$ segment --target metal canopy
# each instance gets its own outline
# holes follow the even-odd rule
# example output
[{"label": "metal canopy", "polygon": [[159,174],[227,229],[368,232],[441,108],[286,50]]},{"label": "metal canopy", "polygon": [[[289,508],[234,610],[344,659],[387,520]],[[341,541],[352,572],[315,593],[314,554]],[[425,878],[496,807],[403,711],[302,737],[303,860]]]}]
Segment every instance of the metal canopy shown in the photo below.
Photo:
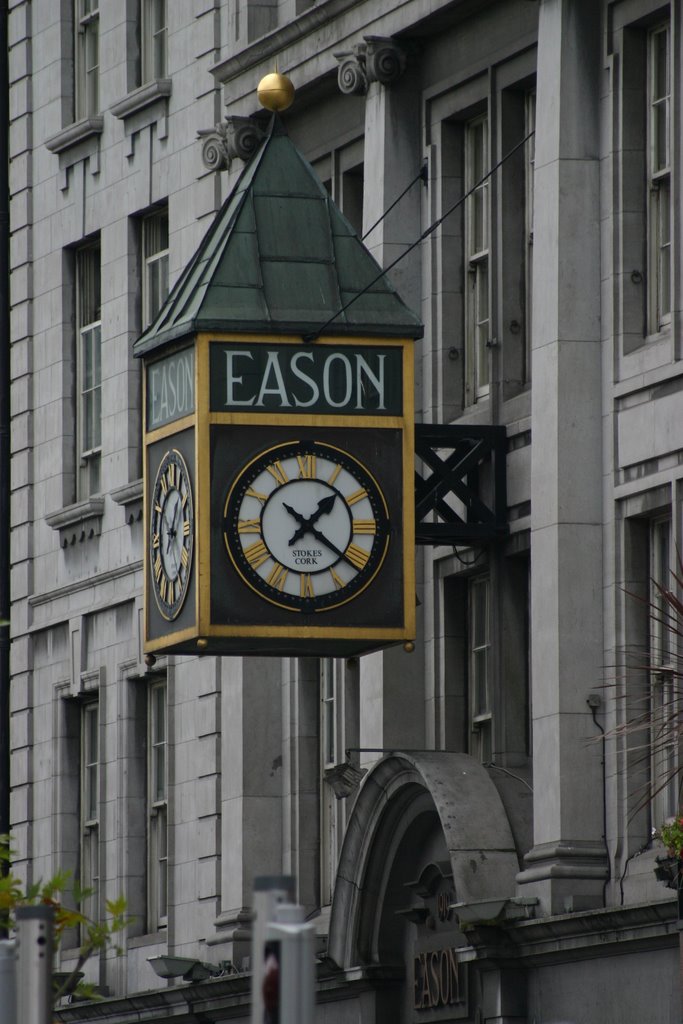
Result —
[{"label": "metal canopy", "polygon": [[[178,339],[200,331],[213,330],[306,335],[323,325],[355,296],[360,296],[330,325],[326,333],[388,337],[419,338],[424,333],[420,320],[405,304],[312,170],[274,117],[268,137],[243,172],[195,254],[168,297],[157,318],[134,345],[135,356],[146,355]],[[366,292],[367,285],[380,275]]]},{"label": "metal canopy", "polygon": [[423,471],[416,471],[416,544],[485,543],[505,537],[508,531],[506,519],[506,432],[504,427],[491,426],[415,424],[415,451],[417,460],[423,463]]}]

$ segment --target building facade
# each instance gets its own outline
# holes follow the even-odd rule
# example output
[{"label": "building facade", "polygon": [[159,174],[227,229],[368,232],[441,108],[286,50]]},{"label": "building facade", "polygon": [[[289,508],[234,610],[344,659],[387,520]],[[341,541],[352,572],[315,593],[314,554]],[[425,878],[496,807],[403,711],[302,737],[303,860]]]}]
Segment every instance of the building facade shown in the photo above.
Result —
[{"label": "building facade", "polygon": [[[104,954],[85,968],[106,1001],[62,1005],[60,1021],[248,1020],[249,925],[254,877],[292,875],[318,938],[318,1020],[327,1024],[451,1021],[518,1024],[671,1023],[681,1018],[676,894],[655,878],[656,857],[665,853],[651,831],[677,811],[676,643],[661,603],[681,551],[682,398],[681,0],[196,0],[191,5],[155,0],[10,0],[12,741],[11,814],[17,869],[29,882],[67,868],[92,892],[85,910],[98,917],[106,899],[125,892],[134,921],[123,938],[124,955]],[[143,657],[142,373],[132,345],[153,320],[258,146],[256,85],[277,64],[298,89],[284,126],[382,267],[401,294],[425,325],[415,351],[417,421],[506,428],[507,530],[503,537],[417,547],[418,633],[412,654],[397,646],[356,659]],[[147,958],[165,953],[232,965],[221,977],[194,984],[158,979]],[[78,958],[78,935],[61,944],[64,970]],[[485,496],[491,484],[483,465],[477,485]],[[622,728],[642,716],[640,733]]]}]

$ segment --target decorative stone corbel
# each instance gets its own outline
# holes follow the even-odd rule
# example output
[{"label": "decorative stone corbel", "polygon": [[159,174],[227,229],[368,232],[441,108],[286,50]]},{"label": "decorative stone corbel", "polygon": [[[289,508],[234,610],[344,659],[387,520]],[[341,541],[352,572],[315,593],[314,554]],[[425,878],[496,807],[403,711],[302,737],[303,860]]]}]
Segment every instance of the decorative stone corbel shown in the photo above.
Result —
[{"label": "decorative stone corbel", "polygon": [[366,95],[370,83],[376,81],[387,86],[398,79],[405,71],[407,59],[405,50],[391,38],[378,36],[365,36],[363,42],[353,46],[351,50],[333,54],[339,63],[338,74],[338,83],[340,91],[347,95]]},{"label": "decorative stone corbel", "polygon": [[245,161],[249,160],[265,137],[265,130],[252,118],[232,115],[226,118],[226,120],[217,124],[211,129],[200,129],[197,134],[202,140],[202,159],[205,166],[212,171],[228,169],[233,159],[238,158]]}]

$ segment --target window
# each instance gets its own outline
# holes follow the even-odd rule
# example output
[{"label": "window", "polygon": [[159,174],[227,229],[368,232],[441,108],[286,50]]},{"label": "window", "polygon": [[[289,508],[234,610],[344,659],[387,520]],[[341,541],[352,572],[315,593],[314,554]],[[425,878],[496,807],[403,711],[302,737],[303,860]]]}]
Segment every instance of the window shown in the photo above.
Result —
[{"label": "window", "polygon": [[675,635],[671,625],[669,605],[662,591],[670,591],[672,583],[671,548],[671,519],[667,517],[653,520],[650,527],[650,656],[651,745],[650,760],[653,824],[657,825],[678,811],[678,730],[677,720],[678,710],[674,652]]},{"label": "window", "polygon": [[145,83],[166,77],[167,26],[166,17],[166,0],[142,0],[141,18],[142,54],[142,82]]},{"label": "window", "polygon": [[75,51],[75,119],[78,120],[96,115],[99,111],[99,0],[75,0],[75,26],[76,30]]},{"label": "window", "polygon": [[[337,798],[329,785],[322,785],[321,790],[322,807],[321,812],[321,906],[331,905],[337,861],[338,833],[338,817],[341,812]],[[337,691],[337,683],[334,660],[330,658],[321,659],[320,668],[321,723],[320,728],[321,763],[323,773],[337,764],[337,714],[338,708]]]},{"label": "window", "polygon": [[[331,152],[313,162],[314,169],[334,201],[358,235],[362,235],[363,221],[364,166],[363,162],[364,148],[363,140],[360,139]],[[374,241],[370,235],[370,244]]]},{"label": "window", "polygon": [[143,268],[142,283],[143,329],[150,325],[155,319],[168,294],[168,266],[169,258],[168,235],[168,212],[165,208],[145,217],[142,222],[142,240]]},{"label": "window", "polygon": [[670,322],[671,308],[671,221],[672,213],[671,190],[671,97],[670,26],[665,24],[651,31],[648,40],[648,189],[649,193],[648,214],[648,301],[649,305],[648,324],[650,333],[657,333]]},{"label": "window", "polygon": [[471,580],[469,584],[468,603],[468,642],[471,754],[483,763],[489,763],[492,758],[492,722],[490,688],[490,579],[486,576]]},{"label": "window", "polygon": [[166,717],[167,697],[166,681],[153,684],[149,689],[148,722],[148,885],[147,901],[148,907],[148,929],[153,932],[167,924],[168,865],[167,830],[167,721]]},{"label": "window", "polygon": [[101,394],[101,304],[100,279],[100,247],[96,244],[79,250],[76,255],[77,386],[78,394],[77,423],[78,498],[82,498],[98,492],[100,488],[101,437],[102,417]]},{"label": "window", "polygon": [[80,856],[81,866],[81,887],[89,892],[83,902],[83,912],[90,920],[98,920],[97,907],[98,903],[97,890],[99,881],[99,711],[97,702],[91,702],[83,705],[81,716],[81,789],[80,812],[81,848]]},{"label": "window", "polygon": [[482,116],[468,123],[465,128],[465,190],[468,195],[465,206],[465,269],[467,277],[465,284],[466,363],[466,386],[469,404],[489,394],[489,383],[489,181],[481,179],[487,173],[489,164],[488,117]]}]

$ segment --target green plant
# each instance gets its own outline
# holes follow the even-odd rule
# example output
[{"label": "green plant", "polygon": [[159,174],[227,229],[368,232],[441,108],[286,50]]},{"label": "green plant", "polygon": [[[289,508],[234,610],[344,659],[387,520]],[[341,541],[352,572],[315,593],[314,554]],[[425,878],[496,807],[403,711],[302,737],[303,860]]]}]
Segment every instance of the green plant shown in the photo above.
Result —
[{"label": "green plant", "polygon": [[655,834],[656,838],[660,839],[670,855],[679,858],[683,855],[683,816],[672,819],[659,827]]},{"label": "green plant", "polygon": [[57,1003],[62,996],[72,992],[82,998],[94,998],[96,994],[93,986],[80,980],[82,968],[93,954],[111,947],[119,955],[123,952],[114,939],[132,920],[126,913],[127,905],[123,896],[105,902],[106,912],[105,920],[100,922],[89,919],[80,909],[84,900],[91,894],[92,890],[82,889],[71,877],[70,872],[59,872],[47,881],[39,881],[23,889],[20,880],[11,870],[12,853],[9,836],[0,836],[0,926],[0,930],[11,934],[15,928],[15,915],[18,907],[40,904],[51,906],[54,911],[54,945],[57,949],[67,929],[77,929],[80,939],[77,959],[71,971],[58,975],[58,980],[53,986],[53,1004]]}]

